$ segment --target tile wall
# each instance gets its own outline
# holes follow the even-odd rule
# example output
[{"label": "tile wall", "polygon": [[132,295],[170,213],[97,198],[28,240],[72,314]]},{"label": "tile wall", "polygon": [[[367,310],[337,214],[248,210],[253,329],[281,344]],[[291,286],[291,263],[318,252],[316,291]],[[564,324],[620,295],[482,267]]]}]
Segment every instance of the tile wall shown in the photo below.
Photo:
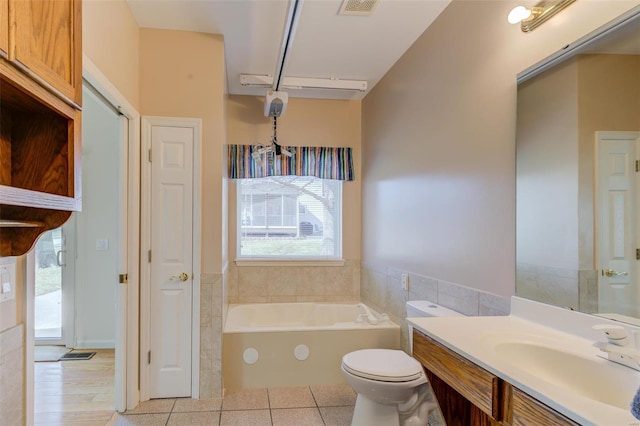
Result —
[{"label": "tile wall", "polygon": [[222,362],[223,298],[223,284],[227,274],[206,273],[201,275],[200,304],[200,362],[199,385],[200,399],[218,398],[222,396]]},{"label": "tile wall", "polygon": [[229,303],[272,303],[295,302],[356,302],[360,300],[360,262],[346,259],[343,266],[238,266],[233,263],[229,264],[229,283],[226,296]]},{"label": "tile wall", "polygon": [[598,305],[597,284],[597,270],[575,270],[522,263],[518,263],[516,267],[516,284],[517,294],[524,298],[553,305],[573,308],[582,312],[597,312]]},{"label": "tile wall", "polygon": [[[408,332],[406,320],[406,301],[411,300],[428,300],[469,316],[487,316],[508,315],[510,311],[510,299],[477,290],[453,283],[405,271],[373,265],[363,264],[362,271],[361,296],[362,301],[379,312],[388,314],[392,320],[402,326],[401,347],[408,352]],[[402,290],[401,277],[403,273],[408,273],[409,283],[409,291]]]},{"label": "tile wall", "polygon": [[2,413],[1,424],[12,425],[17,425],[24,424],[25,417],[23,396],[24,394],[24,376],[19,372],[24,372],[24,328],[21,323],[0,333],[0,377],[0,413]]}]

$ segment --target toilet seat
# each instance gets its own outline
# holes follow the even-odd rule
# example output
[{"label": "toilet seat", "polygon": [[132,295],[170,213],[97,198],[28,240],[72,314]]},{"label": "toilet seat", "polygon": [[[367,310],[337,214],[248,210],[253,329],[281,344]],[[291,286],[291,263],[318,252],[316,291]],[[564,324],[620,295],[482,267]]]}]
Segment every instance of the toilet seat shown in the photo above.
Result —
[{"label": "toilet seat", "polygon": [[417,361],[409,356],[404,352],[399,350],[379,349],[365,349],[346,354],[343,358],[342,365],[345,371],[356,376],[372,380],[386,382],[408,382],[421,378],[424,374],[421,364]]}]

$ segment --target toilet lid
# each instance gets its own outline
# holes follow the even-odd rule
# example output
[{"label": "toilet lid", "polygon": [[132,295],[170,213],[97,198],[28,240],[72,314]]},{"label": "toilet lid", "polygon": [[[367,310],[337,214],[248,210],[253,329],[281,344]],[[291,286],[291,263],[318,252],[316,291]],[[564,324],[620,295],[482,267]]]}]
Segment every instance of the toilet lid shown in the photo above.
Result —
[{"label": "toilet lid", "polygon": [[346,354],[343,358],[342,364],[345,370],[354,375],[368,379],[389,382],[403,382],[415,380],[423,376],[423,370],[421,364],[417,361],[409,356],[404,352],[399,350],[377,349],[365,349]]}]

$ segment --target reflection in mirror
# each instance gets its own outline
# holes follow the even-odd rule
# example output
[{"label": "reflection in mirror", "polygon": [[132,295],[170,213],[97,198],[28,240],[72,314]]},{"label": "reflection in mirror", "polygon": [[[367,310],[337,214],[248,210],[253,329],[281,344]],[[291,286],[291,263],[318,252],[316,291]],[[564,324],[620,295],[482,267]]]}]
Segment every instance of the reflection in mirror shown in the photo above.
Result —
[{"label": "reflection in mirror", "polygon": [[561,53],[521,74],[518,83],[517,116],[517,241],[516,294],[521,297],[634,323],[640,323],[639,257],[640,253],[640,181],[636,169],[640,155],[640,9],[635,9],[598,34],[586,37]]}]

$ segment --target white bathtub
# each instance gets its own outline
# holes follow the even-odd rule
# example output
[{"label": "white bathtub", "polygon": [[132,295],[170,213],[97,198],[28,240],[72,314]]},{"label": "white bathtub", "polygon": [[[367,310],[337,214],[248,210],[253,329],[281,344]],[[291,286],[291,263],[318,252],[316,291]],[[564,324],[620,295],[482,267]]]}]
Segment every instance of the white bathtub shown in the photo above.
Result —
[{"label": "white bathtub", "polygon": [[[345,383],[340,368],[342,355],[355,350],[369,348],[380,348],[399,349],[400,326],[388,320],[373,325],[356,319],[364,311],[355,304],[303,303],[274,303],[261,304],[229,305],[223,335],[223,358],[222,362],[224,387],[228,389],[262,387],[279,387]],[[382,316],[374,311],[377,316]]]}]

